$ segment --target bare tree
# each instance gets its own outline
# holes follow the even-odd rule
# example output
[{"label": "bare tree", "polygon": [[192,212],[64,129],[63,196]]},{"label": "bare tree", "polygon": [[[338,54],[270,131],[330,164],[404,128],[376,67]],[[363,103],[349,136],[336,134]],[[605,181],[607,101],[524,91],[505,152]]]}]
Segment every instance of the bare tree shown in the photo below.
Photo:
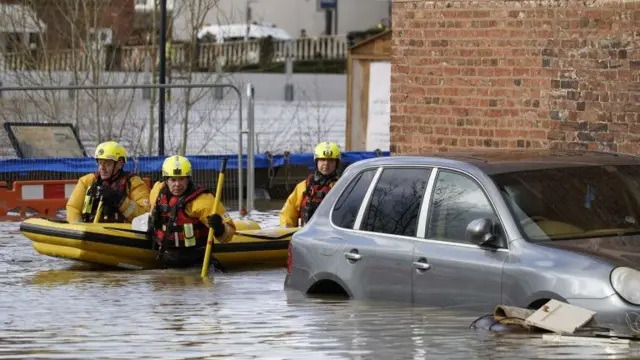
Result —
[{"label": "bare tree", "polygon": [[[236,99],[229,101],[225,99],[217,100],[213,98],[213,93],[210,88],[203,89],[184,89],[176,103],[181,102],[182,108],[172,107],[172,129],[179,127],[179,131],[172,131],[168,138],[175,153],[186,155],[188,147],[190,153],[199,153],[214,151],[208,144],[215,138],[219,139],[227,125],[237,124],[237,121],[232,121],[236,116],[238,103]],[[187,43],[182,45],[181,49],[176,46],[175,52],[171,52],[171,74],[178,74],[177,78],[188,83],[196,82],[217,84],[226,83],[233,83],[232,77],[224,75],[216,63],[222,60],[217,52],[213,63],[209,63],[206,68],[202,68],[199,62],[200,54],[204,47],[200,45],[200,32],[204,26],[208,16],[216,14],[216,23],[221,24],[229,23],[226,15],[219,11],[218,5],[220,0],[180,0],[174,7],[174,19],[181,16],[187,20],[183,29],[188,35]],[[180,119],[179,125],[173,120]],[[188,146],[191,138],[192,146]]]},{"label": "bare tree", "polygon": [[[238,99],[226,100],[216,100],[210,88],[190,89],[182,89],[170,88],[165,91],[165,146],[168,152],[183,154],[198,154],[210,152],[212,148],[209,143],[213,137],[219,138],[228,122],[237,117]],[[202,28],[208,16],[217,15],[218,23],[223,23],[227,20],[217,7],[219,0],[176,0],[167,20],[170,29],[174,28],[176,19],[180,20],[179,30],[187,34],[174,40],[167,33],[168,45],[165,52],[166,60],[166,80],[167,84],[186,83],[232,83],[233,77],[216,70],[215,63],[201,61],[201,52],[203,47],[198,40],[198,33]],[[154,84],[158,83],[159,51],[159,41],[157,37],[159,25],[159,2],[156,0],[153,13],[150,51],[145,51],[144,62],[145,71],[151,75]],[[153,91],[148,105],[146,127],[146,154],[153,154],[157,129],[156,116],[159,104],[158,91]]]},{"label": "bare tree", "polygon": [[[127,84],[140,83],[143,76],[151,76],[153,84],[157,84],[159,1],[155,1],[149,46],[121,47],[126,59],[122,69],[114,69],[116,59],[96,34],[98,29],[112,27],[101,15],[121,11],[125,20],[126,8],[113,8],[113,2],[97,2],[93,0],[63,0],[46,9],[35,7],[41,3],[34,0],[23,0],[23,5],[36,10],[28,14],[30,21],[38,24],[37,37],[31,46],[21,46],[21,39],[13,40],[9,57],[11,70],[3,81],[6,85],[29,86],[66,86],[70,84]],[[71,92],[63,89],[59,91],[33,91],[10,95],[11,100],[0,111],[3,121],[42,122],[73,122],[77,127],[84,142],[94,144],[107,140],[117,140],[126,145],[130,153],[153,154],[157,123],[156,118],[158,103],[157,91],[151,91],[151,100],[144,100],[132,90],[99,90]],[[233,93],[225,95],[223,100],[214,99],[211,89],[167,90],[166,115],[165,122],[167,150],[182,154],[189,152],[194,154],[207,153],[220,147],[210,146],[213,139],[237,144],[237,116],[238,102]],[[177,0],[167,22],[183,14],[187,19],[188,40],[183,45],[173,42],[167,53],[168,82],[233,83],[233,77],[216,71],[215,63],[204,64],[198,61],[199,51],[198,34],[208,14],[217,14],[217,24],[224,24],[228,21],[222,13],[216,9],[219,0]],[[54,13],[55,27],[46,26],[37,14]],[[8,13],[3,15],[18,26],[26,20]],[[234,131],[227,136],[224,131],[232,127]],[[120,34],[120,38],[126,38],[128,34]],[[126,70],[118,73],[110,70]]]},{"label": "bare tree", "polygon": [[300,89],[300,100],[291,102],[283,102],[277,103],[269,102],[265,105],[272,111],[265,111],[261,109],[256,109],[256,117],[261,117],[256,120],[257,148],[262,152],[281,153],[285,151],[296,152],[310,152],[316,144],[322,141],[331,141],[340,142],[339,139],[332,138],[332,134],[344,134],[345,113],[344,104],[321,101],[317,82],[311,89]]},{"label": "bare tree", "polygon": [[[10,69],[2,80],[5,85],[28,86],[66,86],[70,84],[140,84],[143,76],[150,76],[149,82],[157,83],[158,25],[159,1],[155,1],[150,41],[146,46],[130,47],[120,46],[126,60],[117,65],[115,54],[101,41],[96,29],[117,27],[104,18],[104,13],[117,14],[111,17],[125,22],[132,2],[121,2],[122,8],[114,8],[115,1],[75,0],[61,0],[54,2],[45,2],[49,8],[42,8],[42,1],[22,0],[22,4],[33,9],[33,13],[18,15],[8,12],[2,16],[10,19],[18,27],[30,20],[35,28],[28,40],[11,38],[9,54],[4,55],[5,64]],[[84,143],[92,145],[105,140],[116,140],[122,142],[132,154],[152,154],[156,142],[158,97],[156,91],[152,91],[150,100],[142,99],[139,92],[125,90],[61,91],[32,91],[19,94],[5,94],[0,111],[2,121],[47,122],[74,122]],[[168,91],[165,116],[165,144],[168,153],[198,154],[238,151],[238,103],[235,93],[226,90],[222,99],[213,96],[214,91],[208,88]],[[343,120],[344,109],[337,105],[328,105],[311,96],[306,100],[267,106],[268,118],[260,110],[256,111],[260,150],[279,151],[307,151],[317,142],[328,139],[332,130]],[[182,45],[174,40],[168,52],[169,82],[231,84],[241,87],[240,81],[231,75],[222,73],[215,65],[216,61],[234,63],[219,51],[221,46],[199,44],[199,32],[210,14],[216,14],[215,23],[222,25],[230,22],[219,10],[218,0],[176,0],[168,23],[181,14],[186,15],[188,39]],[[207,64],[200,60],[203,51],[215,50],[214,60],[209,56]],[[39,19],[44,15],[50,14],[47,24]],[[224,44],[243,49],[242,44]],[[127,34],[115,34],[121,41]],[[133,54],[139,51],[143,54],[138,59]]]},{"label": "bare tree", "polygon": [[[3,121],[44,122],[60,123],[72,121],[80,133],[81,138],[91,144],[113,139],[127,143],[136,142],[140,135],[136,128],[136,120],[132,113],[134,109],[134,97],[131,90],[112,90],[68,91],[61,87],[72,85],[91,85],[135,83],[139,74],[135,72],[112,72],[116,59],[113,52],[109,52],[108,39],[117,42],[116,38],[124,39],[130,36],[115,26],[116,21],[127,21],[126,16],[133,16],[132,9],[128,8],[127,2],[83,0],[64,0],[44,3],[36,0],[24,0],[11,11],[5,11],[2,17],[15,25],[16,30],[28,23],[36,29],[27,37],[15,36],[10,38],[5,50],[5,84],[20,86],[61,86],[59,91],[27,91],[8,95],[13,106],[3,106],[0,115]],[[15,11],[19,8],[28,10]]]}]

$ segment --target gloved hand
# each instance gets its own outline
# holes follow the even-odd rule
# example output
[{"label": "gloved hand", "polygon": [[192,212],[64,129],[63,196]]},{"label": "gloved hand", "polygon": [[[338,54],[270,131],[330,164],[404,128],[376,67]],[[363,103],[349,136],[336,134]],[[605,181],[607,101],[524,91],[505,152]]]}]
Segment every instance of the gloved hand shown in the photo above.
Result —
[{"label": "gloved hand", "polygon": [[225,227],[223,223],[222,218],[219,214],[214,214],[207,217],[209,227],[214,230],[214,236],[219,237],[223,235],[225,231]]},{"label": "gloved hand", "polygon": [[149,215],[149,217],[147,223],[147,236],[151,237],[152,239],[155,235],[156,229],[155,224],[155,220],[153,216],[155,212],[151,212]]},{"label": "gloved hand", "polygon": [[152,210],[150,215],[149,222],[149,226],[153,226],[156,229],[160,229],[162,226],[161,207],[159,206],[155,206]]},{"label": "gloved hand", "polygon": [[125,199],[124,195],[110,187],[100,187],[98,190],[98,196],[102,197],[102,200],[105,205],[113,206],[116,210],[121,206]]}]

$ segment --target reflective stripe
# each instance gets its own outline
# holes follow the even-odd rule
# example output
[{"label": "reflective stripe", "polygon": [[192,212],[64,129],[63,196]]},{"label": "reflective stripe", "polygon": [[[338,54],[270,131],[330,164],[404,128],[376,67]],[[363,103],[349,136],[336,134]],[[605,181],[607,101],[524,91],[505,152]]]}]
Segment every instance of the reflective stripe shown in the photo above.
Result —
[{"label": "reflective stripe", "polygon": [[123,216],[127,218],[134,212],[136,206],[135,202],[129,199],[126,199],[129,201],[129,205],[126,210],[122,213]]},{"label": "reflective stripe", "polygon": [[196,245],[196,240],[195,238],[193,224],[185,224],[184,226],[183,224],[184,233],[184,237],[185,247],[192,247]]},{"label": "reflective stripe", "polygon": [[82,212],[83,214],[87,214],[91,213],[92,208],[93,204],[93,199],[90,195],[86,195],[84,199]]},{"label": "reflective stripe", "polygon": [[75,181],[72,183],[63,183],[59,181],[54,181],[55,183],[51,184],[46,181],[42,184],[27,184],[21,185],[20,189],[21,200],[62,199],[66,199],[70,198],[76,185]]},{"label": "reflective stripe", "polygon": [[70,198],[74,190],[75,190],[76,184],[65,184],[65,189],[64,187],[65,195],[65,196],[67,199]]}]

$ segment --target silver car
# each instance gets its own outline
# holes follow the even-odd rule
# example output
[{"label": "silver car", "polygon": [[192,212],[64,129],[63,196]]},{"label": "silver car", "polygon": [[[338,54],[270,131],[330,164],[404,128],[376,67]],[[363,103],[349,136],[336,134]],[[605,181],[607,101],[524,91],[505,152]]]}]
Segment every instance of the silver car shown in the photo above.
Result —
[{"label": "silver car", "polygon": [[598,324],[627,324],[627,317],[640,323],[640,276],[640,158],[620,154],[582,151],[559,151],[497,150],[472,153],[441,153],[430,156],[398,156],[370,159],[351,164],[319,207],[309,223],[295,234],[290,244],[288,271],[284,288],[309,293],[342,294],[349,298],[404,302],[427,306],[454,308],[489,313],[499,304],[537,309],[551,298],[596,311]]}]

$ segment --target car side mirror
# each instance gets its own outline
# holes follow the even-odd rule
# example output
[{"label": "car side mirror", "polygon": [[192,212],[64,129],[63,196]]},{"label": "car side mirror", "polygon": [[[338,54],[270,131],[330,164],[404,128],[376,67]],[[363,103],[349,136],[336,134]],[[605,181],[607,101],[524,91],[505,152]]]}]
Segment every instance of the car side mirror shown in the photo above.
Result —
[{"label": "car side mirror", "polygon": [[496,237],[493,232],[494,224],[492,220],[485,218],[481,218],[473,220],[469,223],[466,229],[466,239],[467,241],[476,245],[483,246],[487,245],[496,239]]}]

